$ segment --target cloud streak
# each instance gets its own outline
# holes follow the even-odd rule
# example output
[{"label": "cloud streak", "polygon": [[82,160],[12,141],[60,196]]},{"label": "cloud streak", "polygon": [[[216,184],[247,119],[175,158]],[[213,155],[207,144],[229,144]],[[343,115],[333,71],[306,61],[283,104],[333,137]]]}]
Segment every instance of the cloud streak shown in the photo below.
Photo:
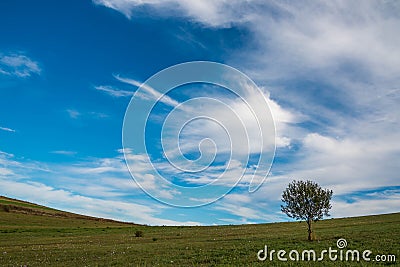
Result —
[{"label": "cloud streak", "polygon": [[38,62],[34,61],[25,55],[21,53],[1,54],[0,52],[0,74],[8,76],[23,78],[29,77],[33,75],[38,75],[43,71],[40,67]]},{"label": "cloud streak", "polygon": [[82,112],[75,109],[66,109],[65,111],[68,115],[70,118],[75,120],[81,118],[88,118],[86,117],[97,119],[105,119],[110,117],[109,115],[101,112],[93,112],[95,111],[87,112]]},{"label": "cloud streak", "polygon": [[137,9],[147,6],[151,7],[159,11],[162,16],[180,16],[191,19],[192,21],[200,23],[208,27],[229,27],[233,24],[244,23],[252,20],[252,13],[250,11],[264,5],[264,1],[256,0],[245,1],[235,0],[228,1],[222,0],[205,0],[201,1],[179,0],[93,0],[94,4],[102,5],[111,8],[120,12],[129,18],[133,17]]},{"label": "cloud streak", "polygon": [[10,128],[4,127],[0,127],[0,130],[10,132],[16,132],[16,130]]},{"label": "cloud streak", "polygon": [[121,90],[112,86],[106,86],[100,85],[102,86],[96,86],[94,87],[95,89],[106,93],[114,97],[130,97],[135,93],[131,91]]},{"label": "cloud streak", "polygon": [[72,109],[67,109],[66,111],[70,118],[75,119],[76,119],[81,116],[81,113],[79,111]]},{"label": "cloud streak", "polygon": [[119,81],[142,89],[144,93],[140,94],[136,93],[137,96],[145,99],[149,99],[158,100],[163,103],[172,107],[177,107],[180,103],[177,101],[166,95],[164,95],[159,92],[155,89],[134,79],[122,77],[118,75],[114,75],[115,78]]},{"label": "cloud streak", "polygon": [[78,153],[74,151],[60,150],[54,150],[56,151],[52,151],[49,153],[56,154],[69,156],[73,156],[77,154]]}]

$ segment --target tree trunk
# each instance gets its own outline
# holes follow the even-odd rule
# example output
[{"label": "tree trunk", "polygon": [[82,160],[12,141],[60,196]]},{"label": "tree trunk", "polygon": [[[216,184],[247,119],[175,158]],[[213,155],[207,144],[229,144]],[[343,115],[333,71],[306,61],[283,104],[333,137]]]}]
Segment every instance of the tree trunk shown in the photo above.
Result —
[{"label": "tree trunk", "polygon": [[308,229],[308,241],[312,241],[312,227],[311,225],[312,221],[309,217],[309,219],[307,219]]}]

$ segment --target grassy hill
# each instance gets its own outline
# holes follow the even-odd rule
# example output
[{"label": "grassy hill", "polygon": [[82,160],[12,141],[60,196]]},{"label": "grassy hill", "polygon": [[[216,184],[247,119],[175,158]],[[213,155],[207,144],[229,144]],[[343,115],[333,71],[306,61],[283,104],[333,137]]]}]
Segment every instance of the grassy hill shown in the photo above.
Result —
[{"label": "grassy hill", "polygon": [[[296,266],[372,266],[378,264],[388,266],[400,266],[400,213],[349,218],[324,220],[316,223],[315,228],[317,241],[307,242],[306,224],[297,222],[230,226],[176,227],[147,226],[125,223],[64,212],[22,201],[0,197],[0,266],[155,266],[159,265],[182,266]],[[257,260],[257,252],[267,245],[269,251],[283,249],[287,252],[286,259],[290,250],[302,251],[308,249],[316,250],[318,258],[321,251],[330,247],[337,250],[336,241],[340,238],[346,238],[347,246],[343,251],[356,249],[361,252],[368,249],[372,251],[371,262],[331,261],[326,254],[323,261],[280,262],[275,253],[272,260],[261,261]],[[395,255],[397,262],[373,262],[377,254],[382,255]]]}]

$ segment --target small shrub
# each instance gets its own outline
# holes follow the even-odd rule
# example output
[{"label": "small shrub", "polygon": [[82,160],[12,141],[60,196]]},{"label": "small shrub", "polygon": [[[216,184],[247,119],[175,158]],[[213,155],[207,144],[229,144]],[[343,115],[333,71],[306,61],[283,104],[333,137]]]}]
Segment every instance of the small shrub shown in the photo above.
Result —
[{"label": "small shrub", "polygon": [[153,241],[157,241],[158,239],[154,237],[152,239]]},{"label": "small shrub", "polygon": [[10,206],[8,205],[3,205],[2,207],[5,212],[10,212]]},{"label": "small shrub", "polygon": [[134,235],[135,233],[135,237],[143,237],[143,232],[139,230],[138,230],[136,231],[135,231]]}]

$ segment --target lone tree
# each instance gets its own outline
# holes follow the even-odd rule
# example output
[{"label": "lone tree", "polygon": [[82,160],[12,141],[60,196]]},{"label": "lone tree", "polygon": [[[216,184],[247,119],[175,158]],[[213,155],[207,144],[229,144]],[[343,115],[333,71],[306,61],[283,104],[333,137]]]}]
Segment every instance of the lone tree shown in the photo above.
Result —
[{"label": "lone tree", "polygon": [[308,240],[312,241],[312,221],[316,222],[325,216],[330,216],[328,212],[332,207],[330,203],[333,191],[327,189],[323,189],[316,183],[308,180],[306,181],[299,181],[293,180],[283,192],[282,197],[283,205],[281,205],[281,211],[288,215],[288,216],[297,220],[306,220],[308,227]]}]

